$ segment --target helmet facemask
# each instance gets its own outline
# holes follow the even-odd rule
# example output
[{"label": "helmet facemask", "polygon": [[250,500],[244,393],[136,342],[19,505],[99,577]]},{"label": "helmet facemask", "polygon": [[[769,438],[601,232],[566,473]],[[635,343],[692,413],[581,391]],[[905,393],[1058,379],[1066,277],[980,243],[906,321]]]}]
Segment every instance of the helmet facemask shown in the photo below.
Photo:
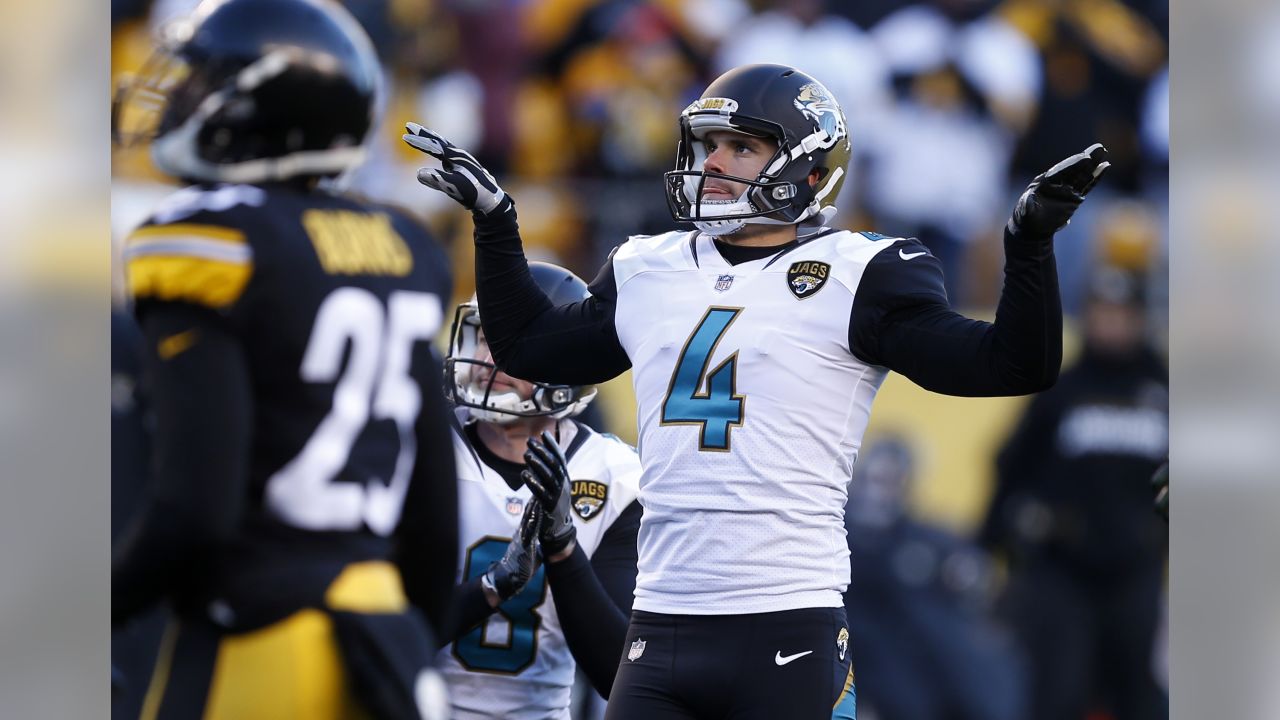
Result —
[{"label": "helmet facemask", "polygon": [[522,418],[545,417],[560,419],[574,416],[582,412],[596,395],[596,388],[532,382],[532,394],[528,398],[511,389],[494,387],[498,372],[482,339],[478,309],[474,301],[458,305],[451,331],[449,353],[444,362],[445,395],[457,406],[466,407],[471,417],[479,421],[504,425],[513,423]]},{"label": "helmet facemask", "polygon": [[136,73],[124,74],[116,87],[111,108],[111,131],[113,140],[119,147],[130,148],[149,142],[164,130],[177,124],[176,119],[184,119],[194,111],[196,104],[221,82],[222,78],[214,79],[207,76],[197,76],[197,69],[181,52],[183,45],[190,35],[192,24],[184,19],[169,22],[161,28],[156,48]]},{"label": "helmet facemask", "polygon": [[[668,202],[677,220],[694,222],[699,229],[710,235],[730,234],[742,228],[749,220],[767,224],[787,224],[770,216],[787,206],[796,193],[795,184],[780,179],[770,168],[777,168],[782,151],[781,129],[772,123],[735,124],[727,115],[692,115],[687,112],[680,119],[681,135],[676,170],[666,173]],[[705,170],[704,165],[708,154],[704,142],[706,135],[715,131],[728,131],[772,140],[777,147],[774,154],[755,178],[729,175]],[[703,196],[707,180],[714,178],[746,185],[741,195],[734,200],[705,200]]]}]

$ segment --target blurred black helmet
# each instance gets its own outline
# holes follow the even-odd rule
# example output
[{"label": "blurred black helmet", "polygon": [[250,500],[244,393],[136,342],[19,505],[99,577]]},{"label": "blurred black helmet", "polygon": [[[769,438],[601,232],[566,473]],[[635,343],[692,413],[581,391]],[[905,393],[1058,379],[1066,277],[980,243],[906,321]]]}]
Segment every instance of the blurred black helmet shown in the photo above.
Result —
[{"label": "blurred black helmet", "polygon": [[[502,424],[509,423],[521,417],[549,416],[557,418],[572,417],[582,412],[596,395],[594,386],[557,385],[535,382],[531,398],[520,397],[517,393],[504,390],[494,391],[495,367],[486,351],[482,351],[480,337],[481,326],[478,306],[474,297],[470,301],[459,305],[456,310],[449,341],[449,351],[444,364],[445,394],[455,405],[469,408],[470,416],[481,421]],[[549,263],[535,261],[528,264],[534,280],[555,306],[587,299],[590,295],[588,287],[581,279],[565,268]]]},{"label": "blurred black helmet", "polygon": [[153,159],[162,172],[187,180],[249,182],[336,175],[363,161],[365,139],[372,125],[381,87],[381,71],[368,35],[345,9],[330,0],[205,0],[186,18],[171,22],[161,32],[156,52],[136,77],[120,85],[113,100],[112,129],[115,142],[125,146],[150,139]]},{"label": "blurred black helmet", "polygon": [[[665,174],[668,204],[675,220],[692,222],[709,235],[735,232],[746,223],[793,224],[812,219],[829,220],[835,213],[835,201],[848,169],[851,145],[844,113],[830,92],[814,78],[789,66],[757,64],[737,67],[716,79],[701,96],[683,111],[680,118],[681,137],[675,170]],[[702,171],[707,154],[701,140],[710,131],[727,130],[773,139],[779,147],[757,178],[740,178]],[[730,203],[701,203],[703,184],[708,176],[749,184],[742,197]],[[820,174],[816,185],[810,187],[807,176],[816,169]]]}]

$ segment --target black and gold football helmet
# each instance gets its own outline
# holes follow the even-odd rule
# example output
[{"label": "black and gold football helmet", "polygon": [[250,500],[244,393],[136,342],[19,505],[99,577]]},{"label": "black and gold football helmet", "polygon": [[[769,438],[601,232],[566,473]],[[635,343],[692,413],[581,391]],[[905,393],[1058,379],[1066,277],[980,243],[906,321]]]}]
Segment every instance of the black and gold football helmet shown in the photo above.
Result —
[{"label": "black and gold football helmet", "polygon": [[[780,65],[758,64],[737,67],[714,80],[698,100],[686,107],[679,118],[681,134],[675,170],[665,173],[668,205],[675,220],[692,223],[708,234],[720,235],[737,231],[746,223],[780,224],[827,221],[835,214],[835,202],[848,170],[851,146],[845,115],[831,93],[816,79],[796,69]],[[772,139],[779,147],[757,178],[742,178],[704,171],[703,166],[707,154],[702,141],[707,132],[726,130]],[[731,202],[702,202],[703,185],[709,176],[749,185],[742,196]],[[809,183],[809,175],[816,170],[819,176],[815,185]]]},{"label": "black and gold football helmet", "polygon": [[156,51],[137,75],[119,84],[112,103],[112,138],[123,147],[150,140],[153,160],[161,171],[187,181],[254,183],[300,177],[321,177],[339,174],[364,160],[364,142],[373,123],[382,83],[380,66],[369,36],[343,7],[327,0],[205,0],[187,17],[169,23],[161,30]]}]

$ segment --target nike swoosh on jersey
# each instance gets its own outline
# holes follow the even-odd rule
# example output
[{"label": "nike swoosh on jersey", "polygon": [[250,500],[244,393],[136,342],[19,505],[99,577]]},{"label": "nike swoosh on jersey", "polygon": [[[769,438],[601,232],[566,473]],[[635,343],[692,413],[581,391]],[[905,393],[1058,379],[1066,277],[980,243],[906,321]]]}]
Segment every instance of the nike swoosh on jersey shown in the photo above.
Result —
[{"label": "nike swoosh on jersey", "polygon": [[806,655],[813,653],[814,651],[810,650],[786,656],[781,655],[780,651],[777,651],[774,658],[776,665],[783,666]]},{"label": "nike swoosh on jersey", "polygon": [[917,257],[927,254],[927,252],[923,251],[915,253],[908,254],[902,249],[900,249],[899,252],[900,257],[904,260],[910,260]]}]

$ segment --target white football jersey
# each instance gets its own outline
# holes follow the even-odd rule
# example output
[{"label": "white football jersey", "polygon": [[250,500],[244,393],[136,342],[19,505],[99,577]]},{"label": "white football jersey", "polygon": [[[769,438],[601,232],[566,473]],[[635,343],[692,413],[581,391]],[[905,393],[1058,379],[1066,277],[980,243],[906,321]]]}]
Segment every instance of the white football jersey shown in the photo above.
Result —
[{"label": "white football jersey", "polygon": [[888,370],[860,361],[850,350],[849,330],[854,298],[868,262],[898,241],[871,234],[828,231],[780,254],[731,266],[720,254],[709,236],[691,231],[630,238],[611,258],[617,294],[614,326],[632,363],[643,471],[639,498],[643,506],[635,609],[668,614],[743,614],[841,605],[850,570],[843,520],[848,485],[874,398]]},{"label": "white football jersey", "polygon": [[[497,718],[517,720],[568,720],[576,666],[560,628],[544,568],[540,567],[527,586],[483,623],[440,651],[439,664],[448,682],[453,719]],[[579,423],[566,419],[559,424],[561,445],[568,461],[578,543],[589,556],[595,553],[606,531],[637,496],[640,465],[636,451],[616,437],[599,434]],[[455,435],[455,457],[459,476],[460,584],[484,573],[492,562],[502,556],[532,495],[526,487],[514,491],[497,472],[482,463],[465,437]]]}]

